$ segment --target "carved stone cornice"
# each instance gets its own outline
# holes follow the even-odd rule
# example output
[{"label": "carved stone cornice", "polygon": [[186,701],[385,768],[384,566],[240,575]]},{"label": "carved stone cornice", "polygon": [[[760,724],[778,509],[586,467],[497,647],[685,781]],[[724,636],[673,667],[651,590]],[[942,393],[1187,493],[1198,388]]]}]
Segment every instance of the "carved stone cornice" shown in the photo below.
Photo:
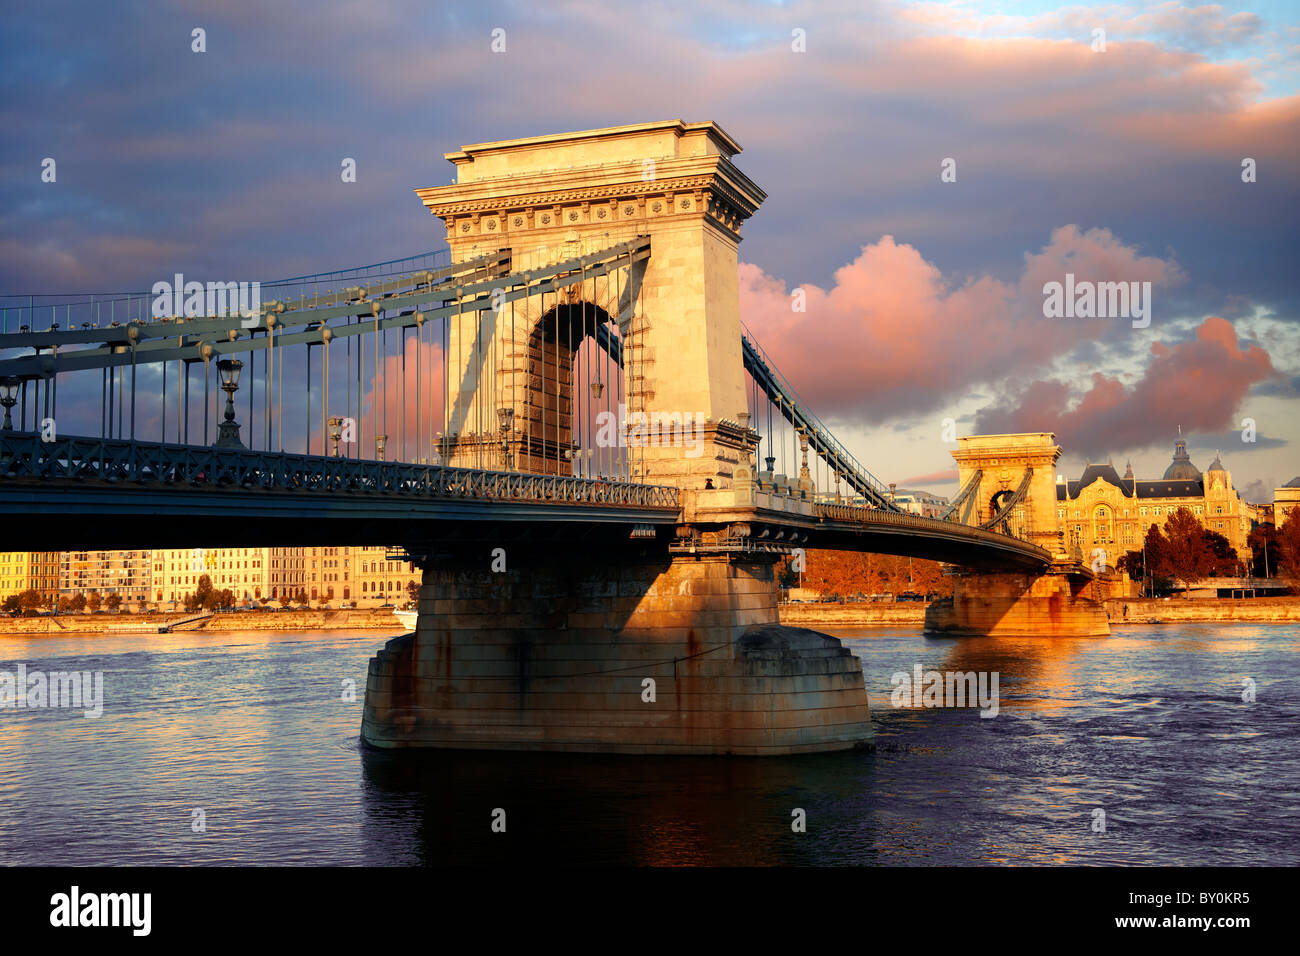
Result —
[{"label": "carved stone cornice", "polygon": [[643,179],[644,166],[639,163],[618,163],[476,180],[461,184],[415,190],[426,207],[445,222],[450,240],[564,228],[616,227],[659,218],[702,216],[714,226],[738,241],[740,226],[766,197],[764,193],[722,155],[659,160],[653,178]]}]

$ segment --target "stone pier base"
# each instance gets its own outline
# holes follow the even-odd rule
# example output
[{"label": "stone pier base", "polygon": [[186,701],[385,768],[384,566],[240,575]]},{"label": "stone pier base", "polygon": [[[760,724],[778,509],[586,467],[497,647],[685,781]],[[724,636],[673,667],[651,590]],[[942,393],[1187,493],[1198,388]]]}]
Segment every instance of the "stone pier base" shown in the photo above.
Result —
[{"label": "stone pier base", "polygon": [[933,602],[926,611],[925,628],[927,633],[955,636],[979,636],[1082,637],[1110,635],[1110,630],[1105,606],[1092,595],[1093,580],[1074,566],[1055,566],[1042,573],[994,573],[959,571],[954,574],[954,597]]},{"label": "stone pier base", "polygon": [[655,556],[594,561],[567,555],[527,560],[503,573],[492,573],[488,558],[439,563],[425,570],[417,632],[390,641],[370,663],[362,729],[363,742],[378,748],[449,748],[663,754],[777,755],[848,749],[869,742],[872,734],[861,663],[836,639],[806,629],[780,626],[777,616],[777,591],[771,563],[748,563],[724,556]]}]

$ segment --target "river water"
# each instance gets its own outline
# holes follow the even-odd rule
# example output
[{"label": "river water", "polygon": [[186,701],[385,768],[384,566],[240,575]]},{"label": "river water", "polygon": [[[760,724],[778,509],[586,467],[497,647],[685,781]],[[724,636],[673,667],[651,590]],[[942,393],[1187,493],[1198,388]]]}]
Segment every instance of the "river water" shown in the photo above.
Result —
[{"label": "river water", "polygon": [[[953,864],[1300,864],[1300,627],[1207,624],[1121,627],[1108,640],[930,640],[911,628],[835,630],[863,660],[877,737],[875,751],[792,758],[685,758],[449,753],[392,756],[364,751],[357,741],[367,660],[389,635],[369,632],[0,637],[0,671],[103,671],[104,711],[97,720],[67,709],[0,709],[0,864]],[[892,707],[892,674],[925,670],[998,673],[1001,709],[989,720],[970,708]],[[506,833],[491,830],[496,809],[505,810]],[[1241,700],[1246,677],[1255,682],[1255,702]],[[791,828],[796,809],[806,814],[806,833]]]}]

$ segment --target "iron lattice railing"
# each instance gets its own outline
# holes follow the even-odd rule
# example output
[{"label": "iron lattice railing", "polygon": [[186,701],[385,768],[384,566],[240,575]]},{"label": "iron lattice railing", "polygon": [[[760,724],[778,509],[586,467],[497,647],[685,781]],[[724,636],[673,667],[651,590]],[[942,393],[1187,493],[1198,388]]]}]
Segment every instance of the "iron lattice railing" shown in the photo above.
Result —
[{"label": "iron lattice railing", "polygon": [[674,487],[593,478],[479,470],[401,462],[391,462],[76,437],[61,437],[47,443],[36,433],[0,432],[0,483],[28,480],[101,482],[335,493],[388,495],[494,501],[524,501],[615,506],[677,512],[679,491]]}]

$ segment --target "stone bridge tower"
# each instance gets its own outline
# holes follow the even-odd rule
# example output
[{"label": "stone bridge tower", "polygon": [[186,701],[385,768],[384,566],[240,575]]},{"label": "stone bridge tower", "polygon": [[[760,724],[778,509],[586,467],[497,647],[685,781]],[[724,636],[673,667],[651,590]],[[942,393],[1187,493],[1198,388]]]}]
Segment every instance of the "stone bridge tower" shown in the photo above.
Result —
[{"label": "stone bridge tower", "polygon": [[1056,556],[1065,556],[1057,514],[1055,467],[1062,451],[1053,433],[1023,433],[1019,434],[969,436],[958,438],[958,447],[952,454],[958,465],[959,487],[964,488],[976,471],[982,472],[971,523],[980,524],[995,515],[996,499],[1014,492],[1018,488],[1027,469],[1032,469],[1028,491],[1024,499],[1014,510],[1010,518],[1013,531]]},{"label": "stone bridge tower", "polygon": [[588,280],[564,296],[531,297],[522,308],[468,315],[452,324],[449,340],[450,433],[456,435],[450,463],[468,463],[476,443],[493,443],[498,429],[498,405],[507,406],[525,454],[508,465],[533,472],[565,472],[575,427],[575,396],[570,385],[575,335],[579,339],[598,322],[616,324],[624,346],[624,394],[610,397],[609,409],[705,418],[703,441],[686,457],[680,448],[639,448],[629,476],[700,489],[708,478],[719,488],[728,486],[747,432],[738,424],[747,407],[741,347],[737,264],[741,225],[767,197],[731,160],[741,149],[716,123],[675,120],[471,145],[445,156],[457,167],[455,184],[416,190],[428,210],[443,220],[454,261],[509,248],[513,272],[597,251],[639,236],[651,237],[651,257],[628,274]]},{"label": "stone bridge tower", "polygon": [[1077,636],[1104,636],[1110,634],[1107,615],[1090,570],[1067,553],[1057,513],[1055,467],[1061,453],[1053,433],[1026,433],[962,437],[952,455],[957,462],[961,489],[979,471],[981,479],[970,523],[978,525],[990,519],[1014,495],[1029,471],[1027,494],[1012,510],[1008,522],[1011,532],[1045,549],[1051,563],[1040,572],[994,572],[952,567],[953,597],[934,602],[927,610],[925,627],[928,632],[962,635],[1030,637]]},{"label": "stone bridge tower", "polygon": [[[445,535],[418,562],[424,570],[416,632],[393,640],[370,662],[362,734],[367,745],[386,748],[430,747],[658,753],[786,754],[849,749],[872,739],[869,709],[860,662],[835,638],[778,623],[775,550],[683,545],[667,527],[645,537],[616,524],[573,529],[514,522],[493,529],[505,565],[494,565],[488,541]],[[766,196],[731,163],[740,147],[715,123],[669,121],[468,146],[447,156],[458,168],[455,184],[417,191],[443,223],[456,261],[510,249],[512,273],[566,261],[648,235],[651,255],[614,276],[583,280],[566,293],[517,299],[525,307],[469,314],[449,322],[446,456],[452,464],[489,460],[498,418],[518,429],[517,457],[506,466],[532,472],[565,473],[583,396],[572,372],[579,340],[615,325],[622,344],[624,394],[616,397],[634,413],[701,416],[706,422],[689,446],[639,448],[630,477],[679,486],[684,515],[701,496],[727,497],[748,473],[746,447],[757,435],[748,426],[738,293],[738,230]],[[508,461],[511,438],[499,442]]]}]

